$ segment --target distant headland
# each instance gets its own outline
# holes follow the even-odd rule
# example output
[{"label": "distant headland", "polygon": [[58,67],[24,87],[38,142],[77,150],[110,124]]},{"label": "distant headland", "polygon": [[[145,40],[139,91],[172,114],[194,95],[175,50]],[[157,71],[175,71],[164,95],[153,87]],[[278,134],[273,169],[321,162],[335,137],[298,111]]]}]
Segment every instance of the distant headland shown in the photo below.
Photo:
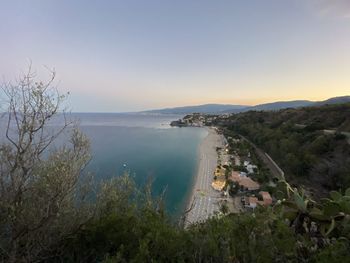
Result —
[{"label": "distant headland", "polygon": [[320,106],[328,104],[336,104],[350,102],[350,95],[345,96],[333,97],[326,100],[320,101],[301,100],[285,101],[278,101],[270,103],[259,104],[254,106],[241,105],[223,104],[206,104],[194,106],[189,106],[169,108],[144,111],[140,113],[157,114],[189,114],[196,113],[215,114],[236,113],[245,112],[253,110],[259,111],[278,110],[288,108],[297,108],[311,106]]}]

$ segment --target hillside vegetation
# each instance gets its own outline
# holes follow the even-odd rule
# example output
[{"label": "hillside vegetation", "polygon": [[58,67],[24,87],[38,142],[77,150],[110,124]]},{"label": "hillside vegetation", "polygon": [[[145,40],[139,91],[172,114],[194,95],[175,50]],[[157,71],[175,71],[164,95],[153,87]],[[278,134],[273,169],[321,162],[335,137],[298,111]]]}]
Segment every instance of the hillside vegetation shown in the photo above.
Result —
[{"label": "hillside vegetation", "polygon": [[[16,85],[3,85],[7,112],[5,116],[8,124],[3,131],[7,140],[0,143],[0,262],[173,262],[350,262],[350,188],[342,192],[332,191],[323,201],[317,202],[306,195],[302,188],[294,188],[284,181],[276,183],[276,203],[268,208],[259,207],[251,212],[225,215],[224,211],[203,222],[190,226],[186,229],[170,220],[164,211],[163,197],[153,197],[150,184],[139,189],[129,175],[119,176],[96,187],[87,175],[82,173],[90,159],[90,141],[76,128],[69,130],[70,124],[66,123],[55,133],[47,126],[51,118],[60,113],[61,104],[65,97],[52,88],[53,75],[48,83],[37,82],[29,71]],[[315,142],[322,133],[317,129],[308,130],[312,123],[300,123],[307,127],[295,129],[293,123],[288,124],[290,129],[284,129],[282,118],[275,124],[276,130],[272,129],[273,114],[250,113],[236,116],[232,120],[232,129],[239,129],[261,144],[258,132],[253,137],[250,115],[255,117],[258,122],[255,126],[266,136],[269,130],[273,136],[266,137],[266,141],[278,138],[275,134],[283,134],[290,130],[294,133],[301,132],[303,136],[311,136]],[[62,147],[52,147],[52,143],[64,129],[70,136]],[[340,133],[324,138],[336,141],[340,149],[346,141]],[[315,146],[315,157],[320,156],[324,149],[322,144]],[[343,127],[344,121],[328,120],[334,127]],[[334,151],[332,141],[326,151]]]},{"label": "hillside vegetation", "polygon": [[299,109],[288,109],[277,111],[253,111],[237,114],[227,118],[218,118],[217,122],[222,126],[245,136],[254,143],[270,155],[281,167],[285,171],[288,180],[296,184],[304,184],[314,190],[316,194],[324,194],[328,191],[334,189],[344,189],[350,186],[350,143],[349,139],[350,131],[350,104],[338,104],[315,107],[307,107]]}]

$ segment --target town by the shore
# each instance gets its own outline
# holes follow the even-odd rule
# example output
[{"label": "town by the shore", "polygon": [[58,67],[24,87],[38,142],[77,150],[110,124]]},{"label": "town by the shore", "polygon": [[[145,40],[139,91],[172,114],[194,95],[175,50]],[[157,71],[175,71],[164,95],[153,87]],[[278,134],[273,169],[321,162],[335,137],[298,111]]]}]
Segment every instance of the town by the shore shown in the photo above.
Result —
[{"label": "town by the shore", "polygon": [[262,191],[262,188],[268,189],[275,186],[271,176],[266,176],[266,170],[263,171],[264,167],[269,170],[270,174],[278,178],[283,177],[283,171],[275,164],[271,158],[242,136],[227,133],[222,127],[214,125],[215,117],[198,114],[192,114],[184,117],[183,119],[173,122],[173,126],[186,127],[205,127],[209,134],[204,138],[200,145],[198,154],[199,158],[197,172],[192,186],[192,190],[182,221],[185,228],[194,223],[199,223],[213,216],[218,216],[228,213],[239,213],[245,210],[254,210],[258,205],[263,206],[267,206],[271,205],[273,201],[269,191]]}]

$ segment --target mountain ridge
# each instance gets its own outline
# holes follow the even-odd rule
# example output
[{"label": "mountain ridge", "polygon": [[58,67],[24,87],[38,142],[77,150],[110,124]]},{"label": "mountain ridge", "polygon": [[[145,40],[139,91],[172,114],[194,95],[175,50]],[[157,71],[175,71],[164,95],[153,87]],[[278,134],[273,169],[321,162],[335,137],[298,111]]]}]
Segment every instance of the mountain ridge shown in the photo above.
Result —
[{"label": "mountain ridge", "polygon": [[287,108],[297,108],[313,106],[320,106],[328,104],[338,104],[350,102],[350,96],[346,95],[344,96],[340,96],[334,97],[321,101],[300,100],[284,101],[279,101],[259,104],[252,106],[243,105],[227,104],[214,104],[216,103],[188,106],[174,107],[170,108],[158,109],[142,111],[139,113],[156,114],[189,114],[194,113],[217,114],[238,113],[243,112],[252,111],[272,111],[279,110]]},{"label": "mountain ridge", "polygon": [[244,105],[220,104],[210,103],[209,104],[205,104],[189,106],[185,106],[169,108],[150,110],[140,112],[143,113],[154,113],[173,114],[173,113],[180,114],[185,114],[197,112],[198,113],[214,113],[223,112],[229,110],[236,110],[243,109],[250,106]]}]

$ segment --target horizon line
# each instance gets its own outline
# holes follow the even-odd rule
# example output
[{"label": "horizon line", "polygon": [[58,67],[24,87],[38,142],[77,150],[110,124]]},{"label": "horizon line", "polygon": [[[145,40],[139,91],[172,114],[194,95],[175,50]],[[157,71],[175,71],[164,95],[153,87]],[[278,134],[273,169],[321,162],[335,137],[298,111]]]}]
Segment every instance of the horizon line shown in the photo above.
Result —
[{"label": "horizon line", "polygon": [[216,103],[208,103],[196,104],[180,106],[167,106],[149,109],[138,110],[132,111],[70,111],[73,113],[102,113],[119,114],[124,113],[122,114],[140,113],[144,113],[152,111],[180,108],[189,107],[203,106],[210,105],[220,105],[225,106],[223,105],[231,106],[252,107],[260,105],[274,103],[283,102],[304,101],[317,102],[321,102],[330,99],[344,97],[350,97],[350,95],[338,95],[340,96],[335,96],[326,98],[321,100],[297,99],[285,100],[281,100],[269,101],[256,104],[244,104]]}]

